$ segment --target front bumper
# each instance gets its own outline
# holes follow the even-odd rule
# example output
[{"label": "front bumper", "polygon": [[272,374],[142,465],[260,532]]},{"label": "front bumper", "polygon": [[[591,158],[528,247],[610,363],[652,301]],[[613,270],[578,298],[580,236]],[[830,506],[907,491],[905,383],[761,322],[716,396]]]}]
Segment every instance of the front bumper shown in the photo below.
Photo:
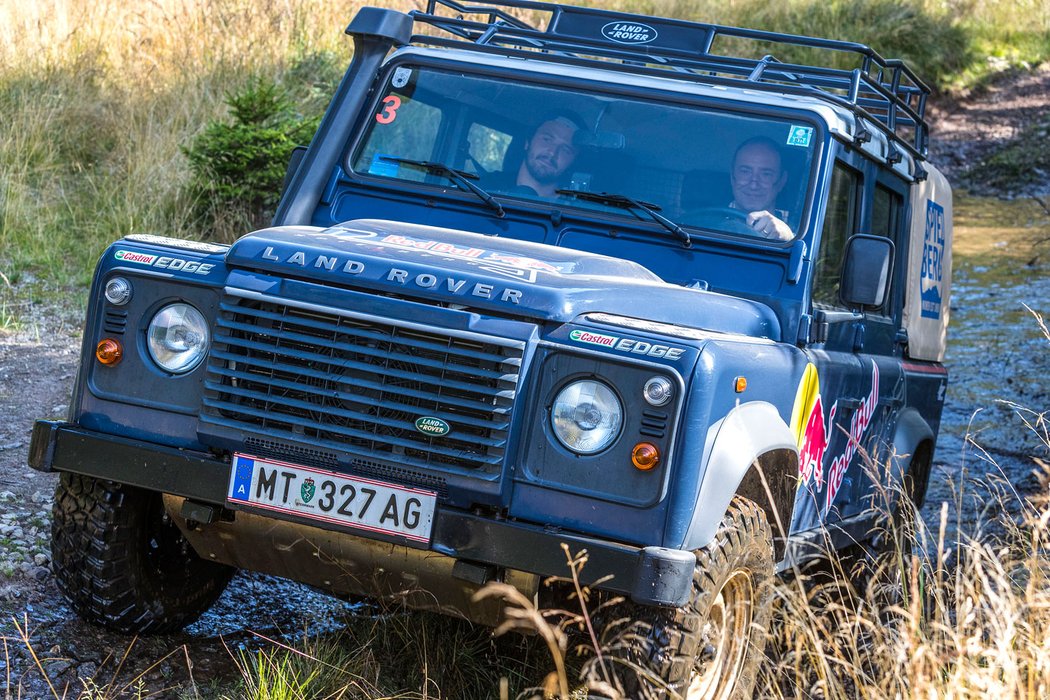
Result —
[{"label": "front bumper", "polygon": [[[544,576],[568,577],[569,571],[564,544],[574,556],[586,549],[587,563],[579,572],[580,583],[629,596],[635,602],[648,605],[681,606],[689,601],[696,558],[691,552],[657,547],[635,547],[564,532],[527,523],[496,519],[439,507],[434,518],[430,550],[455,559]],[[210,454],[195,452],[89,431],[70,423],[40,420],[34,426],[29,455],[30,466],[39,471],[65,471],[113,481],[213,505],[225,505],[231,464]]]}]

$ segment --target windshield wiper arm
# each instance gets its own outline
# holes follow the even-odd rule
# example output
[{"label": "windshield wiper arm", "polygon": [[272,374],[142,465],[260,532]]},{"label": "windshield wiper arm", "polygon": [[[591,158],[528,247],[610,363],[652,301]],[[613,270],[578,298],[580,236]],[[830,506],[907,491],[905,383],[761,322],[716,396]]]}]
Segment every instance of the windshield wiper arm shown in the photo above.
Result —
[{"label": "windshield wiper arm", "polygon": [[505,211],[502,205],[489,193],[473,183],[470,179],[478,179],[477,175],[466,171],[458,170],[439,162],[419,160],[389,156],[379,156],[384,160],[422,169],[432,174],[443,175],[457,185],[460,189],[472,192],[496,212],[499,218],[505,217]]},{"label": "windshield wiper arm", "polygon": [[598,193],[574,189],[558,189],[557,193],[574,197],[582,200],[595,202],[626,209],[633,209],[643,211],[655,221],[677,236],[685,248],[690,248],[692,244],[690,235],[678,224],[658,213],[661,206],[632,198],[622,194]]}]

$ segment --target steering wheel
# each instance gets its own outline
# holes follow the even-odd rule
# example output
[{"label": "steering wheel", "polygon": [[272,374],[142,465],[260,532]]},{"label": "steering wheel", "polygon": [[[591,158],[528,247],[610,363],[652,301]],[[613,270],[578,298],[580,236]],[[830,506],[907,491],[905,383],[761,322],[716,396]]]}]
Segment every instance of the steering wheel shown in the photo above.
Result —
[{"label": "steering wheel", "polygon": [[750,235],[758,234],[747,222],[748,212],[727,206],[725,207],[711,206],[694,209],[683,213],[680,220],[687,224],[704,225],[731,233],[740,233]]},{"label": "steering wheel", "polygon": [[746,223],[746,220],[749,213],[742,210],[731,207],[721,207],[711,206],[691,210],[685,213],[684,217],[692,216],[709,217],[722,216],[728,218],[738,219]]}]

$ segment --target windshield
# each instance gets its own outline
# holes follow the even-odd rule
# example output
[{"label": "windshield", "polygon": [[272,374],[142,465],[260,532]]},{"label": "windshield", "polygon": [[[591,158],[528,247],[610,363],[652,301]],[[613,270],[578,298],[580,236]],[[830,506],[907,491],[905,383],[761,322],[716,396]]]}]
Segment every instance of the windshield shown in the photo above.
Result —
[{"label": "windshield", "polygon": [[[600,211],[651,223],[646,206],[677,225],[736,235],[788,239],[799,233],[818,141],[814,125],[797,119],[755,115],[557,87],[435,69],[403,66],[395,69],[351,163],[354,172],[429,184],[448,189],[449,179],[438,166],[458,170],[484,191],[505,202],[518,199]],[[642,203],[646,207],[628,206],[587,193],[615,195]],[[439,165],[412,168],[407,159]]]}]

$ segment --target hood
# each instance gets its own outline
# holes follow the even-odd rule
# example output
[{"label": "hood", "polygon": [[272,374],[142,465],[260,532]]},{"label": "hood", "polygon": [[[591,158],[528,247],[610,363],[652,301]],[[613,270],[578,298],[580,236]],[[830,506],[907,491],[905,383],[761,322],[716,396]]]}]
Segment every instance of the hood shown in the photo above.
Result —
[{"label": "hood", "polygon": [[716,331],[776,339],[780,328],[771,309],[757,302],[669,284],[641,265],[627,260],[543,244],[489,236],[450,229],[379,220],[354,220],[326,229],[315,227],[277,227],[260,230],[238,240],[226,255],[226,265],[344,286],[369,289],[547,321],[569,322],[584,313],[601,312]]}]

